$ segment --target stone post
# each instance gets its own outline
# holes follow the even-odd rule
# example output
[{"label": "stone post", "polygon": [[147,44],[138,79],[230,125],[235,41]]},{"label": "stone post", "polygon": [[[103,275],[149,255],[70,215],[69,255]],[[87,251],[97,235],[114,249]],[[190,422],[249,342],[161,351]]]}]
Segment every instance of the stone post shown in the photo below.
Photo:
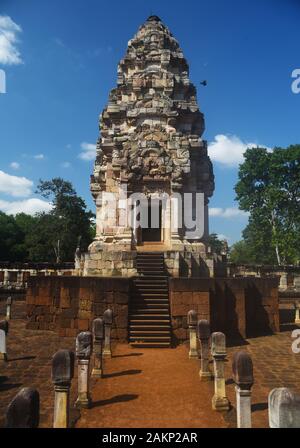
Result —
[{"label": "stone post", "polygon": [[269,423],[270,428],[300,428],[300,395],[295,393],[289,389],[284,387],[282,388],[276,388],[272,390],[269,394],[268,401]]},{"label": "stone post", "polygon": [[6,268],[4,271],[4,279],[3,284],[5,287],[9,286],[10,280],[10,273]]},{"label": "stone post", "polygon": [[247,352],[243,351],[239,351],[234,354],[232,365],[233,375],[234,382],[236,383],[236,394],[237,422],[237,428],[251,428],[251,388],[253,384],[254,380],[253,375],[253,367],[252,360],[250,356]]},{"label": "stone post", "polygon": [[224,334],[220,332],[214,332],[212,335],[211,350],[214,361],[214,385],[215,393],[212,400],[212,409],[219,411],[225,411],[229,410],[230,406],[229,400],[226,396],[225,379],[224,367],[226,355],[226,339]]},{"label": "stone post", "polygon": [[295,324],[299,325],[300,323],[300,303],[297,299],[294,303],[295,311]]},{"label": "stone post", "polygon": [[17,274],[17,282],[19,288],[20,286],[20,289],[23,285],[24,279],[23,271],[19,270]]},{"label": "stone post", "polygon": [[92,351],[92,332],[82,332],[77,335],[76,342],[76,354],[78,361],[78,397],[76,401],[75,406],[79,408],[89,408],[91,403],[89,391],[89,370],[90,358]]},{"label": "stone post", "polygon": [[295,273],[294,280],[294,287],[298,292],[300,289],[300,276],[296,274]]},{"label": "stone post", "polygon": [[113,321],[113,311],[109,309],[108,309],[104,312],[103,316],[105,333],[105,337],[103,353],[103,357],[111,358],[112,355],[111,350],[111,329]]},{"label": "stone post", "polygon": [[92,376],[101,378],[103,373],[103,363],[102,350],[104,335],[104,323],[103,319],[99,318],[97,318],[93,320],[93,346],[94,362],[94,366],[92,372]]},{"label": "stone post", "polygon": [[68,350],[60,350],[52,357],[52,381],[54,385],[55,396],[54,401],[54,413],[53,428],[69,428],[69,394],[71,382],[74,374],[74,353]]},{"label": "stone post", "polygon": [[7,320],[4,320],[0,321],[0,360],[8,361],[7,360],[7,355],[6,338],[9,329],[9,325]]},{"label": "stone post", "polygon": [[279,287],[279,288],[284,290],[287,289],[287,277],[288,277],[286,272],[281,272]]},{"label": "stone post", "polygon": [[37,428],[39,424],[39,414],[40,400],[38,391],[35,389],[26,387],[21,389],[13,399],[8,406],[6,414],[6,419],[5,428]]},{"label": "stone post", "polygon": [[9,296],[6,301],[6,320],[10,320],[11,318],[11,312],[12,300],[11,296]]},{"label": "stone post", "polygon": [[199,374],[201,381],[208,381],[212,379],[212,375],[209,369],[209,348],[210,330],[210,326],[208,320],[198,320],[198,337],[200,341],[201,353],[201,366]]},{"label": "stone post", "polygon": [[195,310],[190,310],[187,315],[187,321],[189,328],[190,349],[189,350],[189,358],[198,358],[197,341],[197,314]]}]

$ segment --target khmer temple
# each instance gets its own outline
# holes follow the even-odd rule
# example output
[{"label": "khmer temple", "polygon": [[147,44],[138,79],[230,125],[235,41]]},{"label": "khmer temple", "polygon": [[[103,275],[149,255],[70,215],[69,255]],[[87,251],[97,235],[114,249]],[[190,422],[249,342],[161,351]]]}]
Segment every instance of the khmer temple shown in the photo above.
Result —
[{"label": "khmer temple", "polygon": [[238,339],[279,330],[278,296],[278,279],[274,277],[254,278],[233,276],[226,264],[226,257],[212,253],[208,244],[208,204],[214,190],[214,177],[212,165],[207,153],[207,142],[201,138],[204,132],[204,117],[197,104],[196,89],[189,79],[189,68],[177,41],[157,16],[150,16],[129,43],[125,57],[120,62],[118,67],[117,86],[110,93],[108,103],[100,117],[100,134],[97,144],[97,153],[90,185],[96,208],[96,237],[85,254],[77,250],[75,256],[75,269],[68,275],[29,277],[27,294],[28,329],[56,330],[60,336],[76,336],[79,331],[90,329],[94,318],[101,316],[107,308],[113,309],[114,319],[111,335],[113,339],[144,347],[172,347],[188,338],[187,313],[193,309],[199,318],[209,321],[212,331],[223,331],[227,336]]},{"label": "khmer temple", "polygon": [[[197,103],[196,88],[189,78],[189,66],[176,39],[157,16],[150,16],[129,42],[126,54],[118,66],[117,86],[110,93],[108,103],[100,117],[100,136],[97,143],[97,153],[91,183],[91,191],[95,201],[97,214],[97,228],[95,241],[90,246],[84,262],[84,275],[111,276],[132,276],[137,274],[137,252],[162,252],[169,275],[178,276],[184,271],[189,276],[198,276],[207,272],[208,201],[214,190],[214,178],[212,165],[207,153],[207,142],[201,138],[205,128],[204,117]],[[186,226],[187,211],[194,212],[202,228],[201,235],[191,237]],[[196,193],[203,193],[203,206],[200,211],[195,210]],[[184,210],[183,199],[189,196],[193,210]],[[146,217],[146,224],[141,227],[139,220],[142,214]],[[156,226],[151,225],[151,216],[157,213]],[[131,222],[126,218],[131,211]],[[182,202],[178,207],[177,199]],[[208,265],[212,269],[210,259]]]}]

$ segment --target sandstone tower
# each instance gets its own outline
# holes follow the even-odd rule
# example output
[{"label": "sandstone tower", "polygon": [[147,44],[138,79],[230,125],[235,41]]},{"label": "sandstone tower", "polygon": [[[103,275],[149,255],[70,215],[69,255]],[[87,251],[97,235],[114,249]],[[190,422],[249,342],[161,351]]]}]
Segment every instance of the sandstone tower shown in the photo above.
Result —
[{"label": "sandstone tower", "polygon": [[[196,89],[189,79],[189,68],[177,41],[157,16],[150,16],[128,43],[126,55],[120,62],[118,68],[117,87],[110,92],[109,100],[100,117],[100,136],[97,143],[97,153],[91,183],[91,191],[96,204],[97,217],[96,237],[84,258],[84,275],[109,276],[133,276],[137,274],[136,255],[140,252],[159,252],[164,254],[164,263],[171,276],[202,276],[212,274],[211,263],[207,255],[208,217],[208,201],[214,190],[214,176],[211,162],[207,154],[207,144],[201,137],[204,131],[204,117],[197,104]],[[188,207],[185,202],[178,206],[178,198],[185,193],[202,193],[204,207],[201,218],[204,230],[199,237],[192,237],[188,231],[184,214],[189,211],[195,216],[195,201]],[[149,226],[140,227],[141,215],[145,218]]]}]

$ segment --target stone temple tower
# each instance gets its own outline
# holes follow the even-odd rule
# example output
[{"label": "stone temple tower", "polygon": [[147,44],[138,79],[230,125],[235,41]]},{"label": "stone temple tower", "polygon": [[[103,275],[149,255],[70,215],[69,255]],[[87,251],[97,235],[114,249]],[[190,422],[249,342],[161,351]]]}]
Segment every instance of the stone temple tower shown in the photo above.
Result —
[{"label": "stone temple tower", "polygon": [[[83,274],[95,276],[134,276],[138,273],[136,259],[140,252],[160,252],[169,274],[173,276],[202,276],[211,274],[211,261],[207,253],[208,221],[208,201],[214,190],[214,176],[211,162],[207,154],[207,144],[201,137],[204,131],[204,117],[197,104],[196,89],[189,79],[189,68],[177,41],[158,16],[150,16],[128,43],[126,55],[120,62],[118,67],[117,86],[110,93],[108,103],[100,117],[100,136],[97,143],[97,153],[91,183],[91,191],[96,204],[96,237],[85,255]],[[200,232],[192,231],[198,219]],[[199,211],[195,193],[199,196]],[[192,218],[193,225],[188,224]]]}]

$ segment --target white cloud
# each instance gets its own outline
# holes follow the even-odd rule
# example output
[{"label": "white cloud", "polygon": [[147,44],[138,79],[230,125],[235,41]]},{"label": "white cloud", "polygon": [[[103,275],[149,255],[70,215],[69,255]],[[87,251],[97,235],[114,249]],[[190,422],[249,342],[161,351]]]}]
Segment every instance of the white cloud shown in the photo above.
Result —
[{"label": "white cloud", "polygon": [[16,197],[26,197],[31,194],[31,190],[33,186],[33,182],[25,177],[21,177],[10,175],[0,170],[0,193],[4,193]]},{"label": "white cloud", "polygon": [[248,217],[248,213],[233,207],[223,208],[215,208],[211,207],[213,208],[209,208],[209,216],[212,217],[219,217],[228,219],[240,217]]},{"label": "white cloud", "polygon": [[0,209],[7,214],[11,214],[14,215],[18,213],[25,213],[30,215],[34,215],[35,213],[42,212],[48,212],[52,209],[53,205],[43,200],[36,198],[32,198],[19,201],[8,201],[0,200]]},{"label": "white cloud", "polygon": [[67,168],[71,167],[71,163],[67,161],[62,163],[61,164],[62,169],[63,168]]},{"label": "white cloud", "polygon": [[96,144],[86,143],[88,142],[85,142],[81,143],[81,149],[84,150],[80,153],[79,153],[78,157],[83,160],[88,161],[94,160],[96,155]]},{"label": "white cloud", "polygon": [[217,234],[218,239],[222,241],[224,240],[228,241],[230,238],[223,234]]},{"label": "white cloud", "polygon": [[8,16],[0,15],[0,63],[6,65],[17,65],[23,63],[21,55],[17,47],[19,33],[22,31],[21,27],[17,24]]},{"label": "white cloud", "polygon": [[226,135],[220,134],[215,136],[214,141],[209,143],[208,148],[208,152],[210,157],[212,161],[218,162],[225,166],[230,167],[236,167],[243,162],[243,155],[247,148],[251,148],[259,146],[264,147],[271,151],[267,146],[256,143],[242,141],[238,136],[234,135]]},{"label": "white cloud", "polygon": [[10,165],[11,168],[15,170],[18,170],[20,168],[20,164],[17,162],[11,162]]},{"label": "white cloud", "polygon": [[39,160],[43,160],[45,158],[44,154],[39,154],[32,156],[35,158],[33,159]]}]

